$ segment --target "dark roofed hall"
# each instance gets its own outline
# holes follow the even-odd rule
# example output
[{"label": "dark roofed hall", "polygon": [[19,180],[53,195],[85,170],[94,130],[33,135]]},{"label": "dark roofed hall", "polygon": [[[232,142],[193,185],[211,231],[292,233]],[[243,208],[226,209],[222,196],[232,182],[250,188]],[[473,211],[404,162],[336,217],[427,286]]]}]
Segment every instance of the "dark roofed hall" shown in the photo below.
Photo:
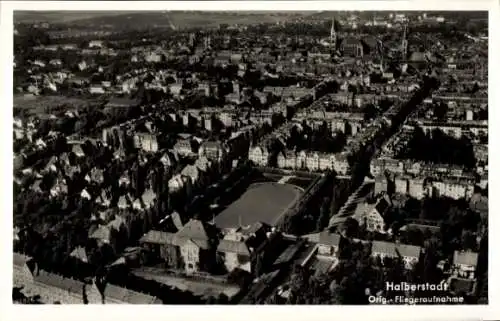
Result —
[{"label": "dark roofed hall", "polygon": [[237,200],[228,207],[215,218],[216,226],[223,229],[236,228],[243,226],[249,226],[258,222],[262,222],[272,226],[276,224],[284,213],[300,198],[302,193],[298,187],[289,184],[267,183],[252,184],[245,193]]},{"label": "dark roofed hall", "polygon": [[140,105],[140,101],[136,99],[123,98],[119,97],[115,97],[115,98],[110,99],[106,105],[106,108],[121,107],[137,107]]}]

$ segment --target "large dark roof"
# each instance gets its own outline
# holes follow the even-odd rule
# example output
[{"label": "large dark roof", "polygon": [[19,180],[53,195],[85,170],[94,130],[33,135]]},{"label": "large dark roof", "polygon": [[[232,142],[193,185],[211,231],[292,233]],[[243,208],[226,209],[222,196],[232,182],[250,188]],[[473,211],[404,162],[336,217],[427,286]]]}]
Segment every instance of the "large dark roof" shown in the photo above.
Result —
[{"label": "large dark roof", "polygon": [[342,45],[357,45],[361,43],[360,40],[354,37],[348,36],[341,40]]},{"label": "large dark roof", "polygon": [[476,266],[478,261],[478,253],[469,251],[465,252],[455,251],[454,254],[453,259],[453,263],[456,264],[467,265],[472,266]]},{"label": "large dark roof", "polygon": [[116,97],[111,99],[110,99],[108,103],[106,104],[106,108],[119,107],[136,107],[140,105],[140,101],[136,99],[133,99]]},{"label": "large dark roof", "polygon": [[300,189],[292,185],[287,184],[269,183],[252,184],[249,188],[242,196],[217,216],[215,219],[216,226],[223,229],[233,228],[237,228],[241,226],[249,226],[258,222],[262,222],[271,226],[275,225],[285,211],[296,201],[300,198],[301,194]]}]

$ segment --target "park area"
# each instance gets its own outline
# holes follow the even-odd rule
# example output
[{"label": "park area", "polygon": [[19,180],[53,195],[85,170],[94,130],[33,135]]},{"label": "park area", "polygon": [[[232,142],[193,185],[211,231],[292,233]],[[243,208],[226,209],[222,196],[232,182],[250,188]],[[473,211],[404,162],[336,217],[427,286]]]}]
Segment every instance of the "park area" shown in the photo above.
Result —
[{"label": "park area", "polygon": [[28,114],[37,115],[49,114],[66,109],[67,110],[78,110],[99,104],[98,99],[85,99],[73,97],[59,96],[46,96],[24,95],[16,95],[13,99],[13,104],[14,110],[22,110],[27,112]]}]

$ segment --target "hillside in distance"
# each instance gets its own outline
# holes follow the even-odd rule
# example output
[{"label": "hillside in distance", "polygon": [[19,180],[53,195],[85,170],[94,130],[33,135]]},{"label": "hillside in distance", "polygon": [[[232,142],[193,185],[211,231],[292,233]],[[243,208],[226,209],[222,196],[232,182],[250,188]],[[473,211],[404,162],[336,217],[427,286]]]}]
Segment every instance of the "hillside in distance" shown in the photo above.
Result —
[{"label": "hillside in distance", "polygon": [[89,19],[93,19],[105,16],[111,16],[122,15],[131,12],[117,11],[21,11],[17,10],[19,11],[14,11],[14,23],[36,23],[45,22],[57,24],[62,23],[66,23],[79,21]]},{"label": "hillside in distance", "polygon": [[77,11],[41,12],[19,11],[14,13],[14,21],[23,23],[38,22],[47,22],[55,24],[62,24],[69,23],[73,26],[106,26],[110,28],[126,29],[135,28],[139,29],[151,27],[165,26],[174,29],[210,27],[216,27],[220,24],[235,24],[244,25],[262,23],[273,23],[290,20],[294,19],[301,16],[308,16],[314,12],[281,11],[283,12],[269,11],[118,11]]}]

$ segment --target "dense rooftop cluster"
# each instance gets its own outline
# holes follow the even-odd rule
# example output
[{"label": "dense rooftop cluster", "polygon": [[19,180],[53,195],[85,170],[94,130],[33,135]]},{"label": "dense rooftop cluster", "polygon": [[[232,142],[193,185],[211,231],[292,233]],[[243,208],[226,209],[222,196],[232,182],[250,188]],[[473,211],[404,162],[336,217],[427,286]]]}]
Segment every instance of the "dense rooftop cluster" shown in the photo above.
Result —
[{"label": "dense rooftop cluster", "polygon": [[[486,18],[472,17],[462,26],[463,18],[445,13],[354,13],[264,14],[260,24],[257,14],[206,13],[205,22],[215,17],[229,23],[198,25],[202,13],[174,12],[162,16],[133,13],[70,23],[19,23],[15,24],[14,111],[14,301],[22,303],[149,304],[226,303],[315,304],[369,304],[369,296],[401,297],[415,295],[424,299],[431,292],[412,294],[384,289],[385,282],[446,284],[441,294],[461,296],[470,304],[487,299],[488,135]],[[122,26],[132,18],[138,21],[136,28]]]}]

